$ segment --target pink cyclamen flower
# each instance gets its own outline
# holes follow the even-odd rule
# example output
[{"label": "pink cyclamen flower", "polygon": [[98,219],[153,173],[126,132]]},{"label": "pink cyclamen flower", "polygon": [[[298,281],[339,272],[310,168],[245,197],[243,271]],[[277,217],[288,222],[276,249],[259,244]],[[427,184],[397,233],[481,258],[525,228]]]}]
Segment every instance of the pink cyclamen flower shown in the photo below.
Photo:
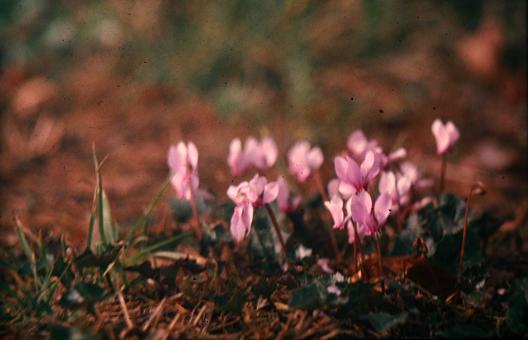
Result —
[{"label": "pink cyclamen flower", "polygon": [[372,235],[380,232],[382,226],[386,221],[390,213],[392,204],[391,196],[385,193],[381,193],[373,206],[371,197],[369,193],[365,191],[362,191],[350,199],[348,209],[350,212],[351,218],[357,223],[358,227],[364,227],[368,230],[367,235]]},{"label": "pink cyclamen flower", "polygon": [[198,159],[198,152],[196,147],[191,141],[186,144],[180,141],[178,144],[170,147],[168,154],[168,163],[171,173],[171,183],[176,191],[178,199],[183,199],[190,200],[194,191],[196,191],[199,185],[199,181],[197,169]]},{"label": "pink cyclamen flower", "polygon": [[399,165],[400,175],[408,178],[411,183],[412,187],[419,189],[430,187],[433,184],[431,179],[421,177],[417,167],[413,163],[409,161],[405,161]]},{"label": "pink cyclamen flower", "polygon": [[368,189],[368,186],[373,179],[380,173],[380,162],[379,160],[372,151],[368,151],[365,156],[365,158],[360,166],[353,158],[346,156],[339,156],[335,158],[335,171],[340,181],[339,186],[339,192],[344,198],[348,198],[358,192]]},{"label": "pink cyclamen flower", "polygon": [[388,155],[386,155],[381,152],[380,151],[377,155],[381,160],[381,168],[384,169],[388,168],[390,165],[403,159],[407,156],[407,152],[405,148],[401,147],[392,152]]},{"label": "pink cyclamen flower", "polygon": [[270,137],[266,137],[259,142],[255,138],[251,137],[246,140],[246,143],[244,149],[244,156],[247,162],[258,168],[256,169],[265,170],[271,167],[275,164],[278,154],[278,150],[276,145],[274,141]]},{"label": "pink cyclamen flower", "polygon": [[439,120],[441,119],[436,119],[432,124],[431,129],[436,141],[437,150],[437,154],[441,155],[449,151],[453,146],[455,142],[459,139],[460,135],[458,130],[451,120],[444,124]]},{"label": "pink cyclamen flower", "polygon": [[375,153],[381,152],[381,149],[378,144],[377,140],[368,140],[364,133],[358,129],[353,132],[348,138],[347,143],[347,148],[352,154],[355,159],[359,161],[364,159],[367,152],[372,151]]},{"label": "pink cyclamen flower", "polygon": [[338,195],[334,195],[330,201],[325,201],[324,204],[329,211],[331,215],[334,222],[333,229],[342,229],[346,221],[343,209],[343,201]]},{"label": "pink cyclamen flower", "polygon": [[380,180],[378,184],[378,189],[380,193],[386,193],[391,197],[394,208],[392,211],[397,211],[398,206],[407,204],[410,200],[410,192],[412,184],[411,180],[407,176],[399,174],[397,175],[390,171],[388,172],[383,172],[381,175]]},{"label": "pink cyclamen flower", "polygon": [[227,161],[233,175],[236,176],[241,175],[249,166],[253,166],[259,169],[264,170],[273,166],[276,161],[278,154],[278,150],[276,144],[271,138],[267,137],[260,142],[253,137],[249,137],[245,142],[243,148],[241,141],[237,138],[232,140],[229,147],[229,153]]},{"label": "pink cyclamen flower", "polygon": [[255,175],[252,180],[243,182],[236,186],[230,186],[227,191],[227,195],[234,201],[236,205],[231,221],[230,230],[234,239],[238,242],[242,241],[250,232],[254,212],[254,208],[258,208],[262,205],[270,203],[276,199],[279,191],[279,187],[277,182],[268,182],[264,176]]},{"label": "pink cyclamen flower", "polygon": [[277,179],[278,189],[277,202],[279,210],[282,212],[287,213],[295,211],[299,207],[301,200],[301,196],[290,197],[290,193],[289,190],[288,185],[285,179],[282,176]]},{"label": "pink cyclamen flower", "polygon": [[241,175],[245,170],[248,166],[247,161],[242,148],[242,144],[240,139],[236,138],[231,141],[229,148],[229,153],[227,162],[231,170],[231,173],[235,176]]},{"label": "pink cyclamen flower", "polygon": [[321,149],[318,147],[311,147],[310,143],[306,141],[299,141],[290,150],[288,154],[289,166],[289,172],[297,178],[300,182],[304,182],[309,177],[313,171],[319,169],[323,162],[323,155]]}]

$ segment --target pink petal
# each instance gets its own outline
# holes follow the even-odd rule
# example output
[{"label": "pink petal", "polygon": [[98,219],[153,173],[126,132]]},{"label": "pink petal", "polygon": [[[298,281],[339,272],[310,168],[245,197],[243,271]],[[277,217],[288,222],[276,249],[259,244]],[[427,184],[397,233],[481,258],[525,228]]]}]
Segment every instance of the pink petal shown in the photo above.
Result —
[{"label": "pink petal", "polygon": [[244,205],[236,206],[233,215],[231,219],[230,230],[233,237],[236,242],[240,242],[248,235],[250,230],[253,217],[253,208],[251,204],[246,204]]},{"label": "pink petal", "polygon": [[307,162],[312,170],[315,170],[319,168],[322,164],[324,159],[322,151],[319,147],[314,147],[307,155]]},{"label": "pink petal", "polygon": [[348,166],[347,169],[347,175],[346,180],[348,183],[353,185],[356,189],[356,190],[360,190],[363,186],[363,182],[360,168],[356,162],[356,161],[349,157],[347,157]]},{"label": "pink petal", "polygon": [[363,191],[351,197],[351,198],[347,205],[347,209],[351,217],[355,221],[359,224],[366,225],[370,225],[371,219],[372,201],[370,196],[368,192]]},{"label": "pink petal", "polygon": [[408,178],[411,182],[412,183],[416,182],[418,179],[418,170],[414,164],[409,161],[401,163],[400,165],[400,169],[404,176]]},{"label": "pink petal", "polygon": [[268,168],[274,165],[278,155],[278,150],[276,145],[272,138],[267,137],[262,140],[262,141],[260,145],[262,154],[264,156],[265,162],[265,167]]},{"label": "pink petal", "polygon": [[398,148],[398,149],[390,153],[388,157],[389,161],[392,162],[405,158],[407,156],[407,152],[405,148]]},{"label": "pink petal", "polygon": [[330,198],[334,197],[334,196],[338,195],[339,191],[339,180],[337,179],[333,179],[329,181],[327,185],[327,190]]},{"label": "pink petal", "polygon": [[337,175],[340,181],[347,181],[348,179],[347,173],[348,171],[348,163],[347,158],[341,156],[337,156],[334,161],[335,169]]},{"label": "pink petal", "polygon": [[356,194],[357,190],[356,190],[355,186],[352,185],[346,182],[340,181],[339,180],[338,187],[338,191],[343,197],[343,198],[347,199]]},{"label": "pink petal", "polygon": [[263,192],[263,196],[262,200],[263,204],[267,204],[270,203],[276,199],[278,195],[279,191],[279,186],[277,182],[271,182],[266,184],[264,189]]},{"label": "pink petal", "polygon": [[380,193],[387,193],[391,195],[394,193],[396,185],[396,180],[395,176],[393,172],[383,172],[381,175],[380,180],[378,185],[378,189]]},{"label": "pink petal", "polygon": [[362,154],[365,150],[367,146],[368,142],[367,138],[361,130],[355,130],[349,137],[347,141],[347,148],[356,156],[358,156]]},{"label": "pink petal", "polygon": [[448,121],[446,125],[446,129],[449,136],[449,145],[450,147],[454,145],[455,142],[459,139],[460,135],[459,131],[453,123],[454,122]]},{"label": "pink petal", "polygon": [[439,119],[436,119],[433,123],[431,129],[436,141],[437,149],[437,154],[442,154],[446,152],[449,147],[449,145],[450,139],[449,134],[446,128]]},{"label": "pink petal", "polygon": [[331,200],[332,201],[328,201],[324,202],[325,206],[330,212],[334,222],[333,228],[337,229],[341,229],[343,226],[344,220],[343,203],[342,199],[338,196],[334,196]]},{"label": "pink petal", "polygon": [[263,193],[265,186],[267,182],[266,178],[257,174],[255,174],[253,178],[250,180],[249,185],[255,193],[259,196]]},{"label": "pink petal", "polygon": [[378,226],[380,226],[384,224],[388,217],[391,211],[392,201],[392,197],[388,194],[384,193],[380,195],[376,201],[374,208],[374,213]]},{"label": "pink petal", "polygon": [[183,164],[183,160],[180,155],[178,146],[173,145],[169,148],[168,157],[168,165],[173,172],[177,172],[181,169]]},{"label": "pink petal", "polygon": [[198,158],[198,151],[194,143],[190,142],[188,142],[187,146],[187,150],[188,158],[190,165],[192,169],[196,169],[197,168]]},{"label": "pink petal", "polygon": [[227,161],[233,175],[240,175],[245,169],[244,159],[242,149],[242,145],[240,139],[236,138],[231,141],[229,148],[229,153]]},{"label": "pink petal", "polygon": [[382,152],[376,154],[372,151],[368,151],[363,162],[362,162],[360,170],[362,178],[362,185],[367,187],[370,182],[379,174],[380,170],[380,160],[377,158],[385,157]]}]

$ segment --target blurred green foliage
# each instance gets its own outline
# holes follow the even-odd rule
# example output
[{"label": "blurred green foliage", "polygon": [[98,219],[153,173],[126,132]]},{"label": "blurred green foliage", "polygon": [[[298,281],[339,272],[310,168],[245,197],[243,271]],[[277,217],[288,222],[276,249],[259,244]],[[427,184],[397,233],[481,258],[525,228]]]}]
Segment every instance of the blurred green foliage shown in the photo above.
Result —
[{"label": "blurred green foliage", "polygon": [[151,83],[166,83],[211,98],[226,119],[231,112],[262,114],[272,113],[276,102],[289,109],[287,113],[297,113],[325,98],[318,90],[317,73],[332,66],[354,63],[360,65],[363,61],[382,56],[390,58],[392,54],[427,43],[440,50],[450,47],[454,36],[476,29],[486,15],[495,16],[504,25],[507,40],[503,58],[507,66],[518,71],[525,71],[526,1],[383,1],[375,0],[353,1],[279,1],[233,0],[217,2],[203,1],[167,1],[163,0],[124,2],[118,1],[87,1],[1,0],[0,5],[1,64],[3,69],[14,63],[24,63],[49,76],[60,77],[63,70],[82,58],[101,54],[115,57],[116,70],[130,80]]}]

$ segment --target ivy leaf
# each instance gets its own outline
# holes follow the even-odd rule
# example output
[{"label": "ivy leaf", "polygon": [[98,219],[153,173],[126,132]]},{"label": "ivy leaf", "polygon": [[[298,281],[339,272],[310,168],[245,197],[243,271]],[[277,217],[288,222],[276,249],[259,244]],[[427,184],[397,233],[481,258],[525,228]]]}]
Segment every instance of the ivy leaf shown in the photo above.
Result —
[{"label": "ivy leaf", "polygon": [[295,309],[312,309],[319,308],[324,305],[327,295],[326,288],[320,286],[315,283],[310,284],[296,289],[291,292],[291,298],[288,304],[290,308]]},{"label": "ivy leaf", "polygon": [[408,314],[406,312],[395,315],[383,312],[378,312],[374,313],[370,313],[362,318],[370,322],[375,331],[380,333],[384,333],[395,327],[406,323]]},{"label": "ivy leaf", "polygon": [[[431,259],[434,262],[453,272],[455,272],[459,263],[461,243],[462,243],[463,231],[460,231],[453,235],[446,235],[437,243],[435,252]],[[483,258],[480,247],[480,241],[477,229],[468,227],[465,247],[464,260],[464,268],[469,269],[479,265],[483,262]]]},{"label": "ivy leaf", "polygon": [[516,280],[513,285],[513,294],[509,298],[509,303],[510,303],[506,319],[506,322],[512,331],[517,334],[524,334],[528,331],[528,327],[526,321],[528,318],[528,277]]}]

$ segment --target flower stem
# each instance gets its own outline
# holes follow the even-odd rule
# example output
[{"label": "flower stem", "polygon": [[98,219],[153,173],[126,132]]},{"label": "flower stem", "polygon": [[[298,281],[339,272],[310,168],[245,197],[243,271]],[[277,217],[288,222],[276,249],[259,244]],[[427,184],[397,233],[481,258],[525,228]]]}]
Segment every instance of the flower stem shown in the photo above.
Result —
[{"label": "flower stem", "polygon": [[439,195],[442,194],[444,187],[446,171],[447,163],[447,156],[445,152],[444,154],[442,154],[441,170],[440,177],[439,189],[438,191]]},{"label": "flower stem", "polygon": [[194,191],[191,187],[190,194],[190,199],[193,213],[194,221],[194,227],[196,235],[199,240],[201,240],[203,236],[201,228],[200,223],[197,206],[194,193]]},{"label": "flower stem", "polygon": [[467,236],[467,231],[469,215],[469,211],[472,197],[473,193],[482,194],[486,193],[484,187],[482,183],[478,182],[472,186],[468,194],[465,212],[464,223],[463,234],[460,252],[459,266],[458,275],[458,279],[460,280],[462,276],[463,270],[465,249],[465,245]]},{"label": "flower stem", "polygon": [[[360,268],[362,274],[361,276],[362,278],[366,278],[366,271],[364,267],[364,263],[363,252],[361,241],[359,235],[357,231],[357,227],[356,223],[353,223],[354,231],[354,245],[356,246],[357,243],[357,251],[359,251],[359,255],[361,259]],[[356,269],[357,267],[357,255],[355,258],[356,264]]]},{"label": "flower stem", "polygon": [[271,220],[273,226],[275,230],[280,243],[283,254],[285,258],[287,257],[286,246],[279,227],[277,220],[273,211],[269,205],[270,204],[266,204],[264,205],[269,216]]},{"label": "flower stem", "polygon": [[383,274],[383,270],[382,259],[380,243],[378,234],[375,238],[375,239],[378,256],[379,277],[382,291],[383,294],[385,292],[385,288]]}]

